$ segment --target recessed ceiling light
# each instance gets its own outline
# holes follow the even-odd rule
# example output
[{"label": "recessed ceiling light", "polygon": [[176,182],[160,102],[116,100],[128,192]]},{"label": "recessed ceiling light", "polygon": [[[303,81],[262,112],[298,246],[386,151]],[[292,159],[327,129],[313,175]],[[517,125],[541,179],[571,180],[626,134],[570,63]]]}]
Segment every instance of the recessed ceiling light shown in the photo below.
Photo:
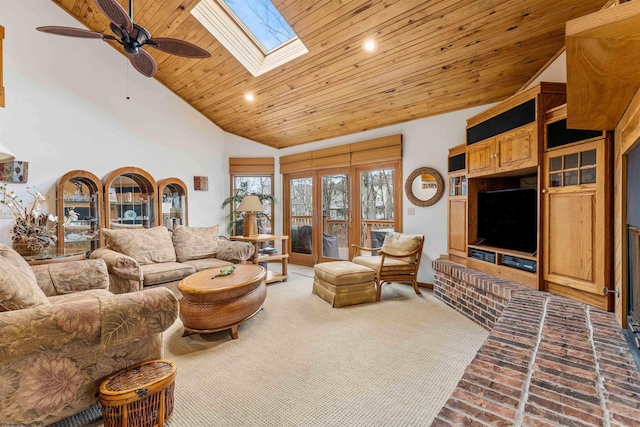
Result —
[{"label": "recessed ceiling light", "polygon": [[372,53],[376,51],[378,46],[375,40],[371,39],[367,39],[363,42],[362,47],[365,52]]},{"label": "recessed ceiling light", "polygon": [[245,99],[250,102],[253,102],[255,99],[254,95],[249,93],[245,94]]}]

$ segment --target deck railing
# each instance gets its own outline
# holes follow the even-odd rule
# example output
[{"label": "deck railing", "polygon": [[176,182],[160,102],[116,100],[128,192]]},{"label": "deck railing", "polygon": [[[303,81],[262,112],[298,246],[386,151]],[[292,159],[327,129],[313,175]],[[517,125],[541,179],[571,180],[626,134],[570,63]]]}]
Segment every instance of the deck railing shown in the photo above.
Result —
[{"label": "deck railing", "polygon": [[[339,248],[348,248],[348,220],[332,220],[325,216],[323,218],[323,233],[337,237]],[[364,247],[372,247],[371,231],[386,229],[393,229],[394,225],[394,220],[361,220],[360,241]],[[312,226],[312,215],[298,215],[291,217],[291,227],[297,227],[307,225]]]}]

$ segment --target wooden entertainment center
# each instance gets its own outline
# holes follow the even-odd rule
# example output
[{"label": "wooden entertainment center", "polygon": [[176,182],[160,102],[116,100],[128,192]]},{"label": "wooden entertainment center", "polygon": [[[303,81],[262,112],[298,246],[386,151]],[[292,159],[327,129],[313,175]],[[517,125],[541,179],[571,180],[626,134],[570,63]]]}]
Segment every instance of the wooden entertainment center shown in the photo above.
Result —
[{"label": "wooden entertainment center", "polygon": [[[515,95],[487,110],[468,119],[466,143],[449,150],[449,259],[479,271],[540,290],[546,290],[608,310],[612,309],[612,268],[610,260],[612,241],[611,207],[612,185],[612,137],[608,132],[566,129],[566,85],[562,83],[540,83]],[[514,190],[532,187],[537,192],[535,223],[537,242],[534,249],[527,251],[505,245],[492,246],[479,236],[479,199],[496,190]],[[509,238],[517,241],[518,235],[512,232]]]}]

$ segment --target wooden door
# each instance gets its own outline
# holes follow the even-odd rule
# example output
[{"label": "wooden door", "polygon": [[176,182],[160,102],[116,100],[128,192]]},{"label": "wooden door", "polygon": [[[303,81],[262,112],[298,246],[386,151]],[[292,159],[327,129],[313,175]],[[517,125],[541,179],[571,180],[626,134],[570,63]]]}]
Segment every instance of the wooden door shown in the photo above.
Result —
[{"label": "wooden door", "polygon": [[545,152],[543,186],[543,239],[544,257],[543,278],[548,291],[569,297],[605,309],[610,309],[611,298],[603,294],[603,288],[609,288],[611,284],[610,265],[610,246],[611,242],[609,196],[609,156],[605,144],[605,139]]},{"label": "wooden door", "polygon": [[473,144],[467,147],[467,154],[466,154],[468,169],[468,177],[480,176],[493,173],[495,169],[495,137],[487,140]]},{"label": "wooden door", "polygon": [[538,163],[538,148],[536,127],[536,123],[532,123],[504,133],[496,137],[496,154],[494,157],[496,160],[496,172],[500,172],[523,169],[529,167],[537,167]]}]

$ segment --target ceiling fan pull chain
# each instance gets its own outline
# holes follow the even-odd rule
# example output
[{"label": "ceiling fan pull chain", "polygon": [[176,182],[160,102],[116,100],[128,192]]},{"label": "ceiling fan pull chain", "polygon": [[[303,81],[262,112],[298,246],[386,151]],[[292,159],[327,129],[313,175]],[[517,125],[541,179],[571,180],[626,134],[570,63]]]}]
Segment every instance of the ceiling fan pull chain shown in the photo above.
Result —
[{"label": "ceiling fan pull chain", "polygon": [[129,0],[129,16],[132,21],[133,21],[133,0]]}]

